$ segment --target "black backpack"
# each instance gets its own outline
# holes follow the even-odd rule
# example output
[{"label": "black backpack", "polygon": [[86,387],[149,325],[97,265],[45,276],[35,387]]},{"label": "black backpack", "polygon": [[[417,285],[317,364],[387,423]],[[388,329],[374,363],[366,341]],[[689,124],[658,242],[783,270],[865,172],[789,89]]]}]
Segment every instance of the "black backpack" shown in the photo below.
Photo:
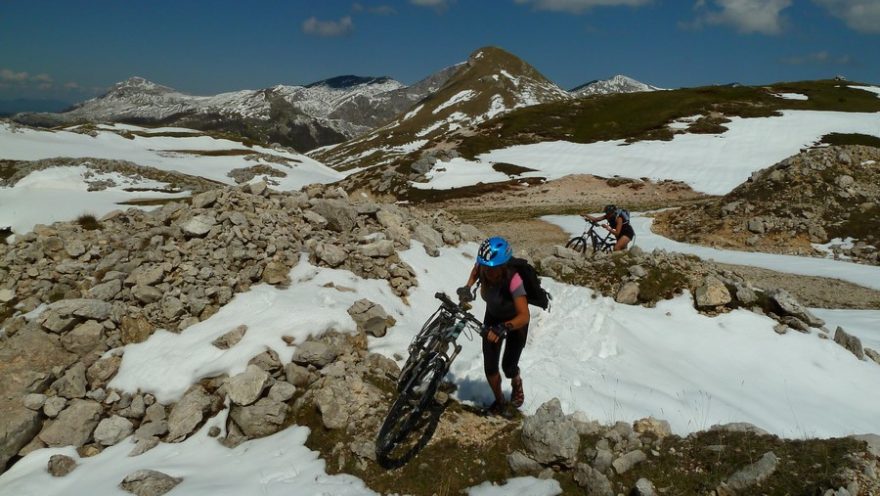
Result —
[{"label": "black backpack", "polygon": [[526,260],[514,257],[509,260],[508,264],[515,269],[522,279],[527,298],[528,303],[549,311],[550,303],[552,296],[547,291],[542,288],[540,279],[534,267]]}]

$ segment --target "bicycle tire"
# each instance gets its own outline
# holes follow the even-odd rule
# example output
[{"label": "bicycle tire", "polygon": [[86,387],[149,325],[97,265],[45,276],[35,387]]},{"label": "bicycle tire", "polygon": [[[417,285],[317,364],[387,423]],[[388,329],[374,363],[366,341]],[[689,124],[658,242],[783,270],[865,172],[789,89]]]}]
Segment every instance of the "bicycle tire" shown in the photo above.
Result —
[{"label": "bicycle tire", "polygon": [[576,236],[578,237],[571,238],[564,247],[572,249],[581,253],[585,253],[587,244],[586,240],[581,236]]},{"label": "bicycle tire", "polygon": [[[437,354],[433,353],[424,357],[414,368],[411,376],[388,411],[377,436],[376,447],[377,454],[386,457],[405,442],[408,436],[422,419],[422,415],[433,401],[438,387],[447,371],[447,363]],[[417,446],[403,452],[405,456],[408,451],[413,451]]]}]

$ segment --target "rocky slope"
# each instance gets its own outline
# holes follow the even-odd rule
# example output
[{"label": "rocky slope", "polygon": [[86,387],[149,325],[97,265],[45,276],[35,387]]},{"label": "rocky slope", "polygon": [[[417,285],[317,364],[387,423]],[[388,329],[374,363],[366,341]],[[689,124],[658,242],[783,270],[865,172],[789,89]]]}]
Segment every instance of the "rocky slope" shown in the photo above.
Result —
[{"label": "rocky slope", "polygon": [[646,84],[623,75],[616,75],[611,78],[604,80],[595,80],[576,87],[569,91],[572,95],[578,98],[594,95],[603,95],[619,93],[628,93],[660,90],[661,88]]},{"label": "rocky slope", "polygon": [[230,132],[265,143],[278,143],[304,151],[356,137],[386,122],[414,103],[437,89],[455,71],[455,67],[442,70],[420,82],[408,87],[390,78],[368,78],[353,76],[342,76],[302,86],[281,85],[259,90],[245,90],[209,96],[188,95],[139,77],[134,77],[116,84],[105,94],[77,105],[66,112],[56,114],[28,113],[15,115],[14,120],[28,125],[52,126],[101,122],[119,122],[144,125],[170,125],[197,129]]},{"label": "rocky slope", "polygon": [[[259,282],[287,286],[289,270],[305,256],[316,265],[346,269],[362,277],[387,279],[396,293],[404,296],[417,281],[412,270],[396,253],[418,239],[431,254],[441,245],[477,240],[481,234],[443,213],[350,199],[337,187],[312,186],[299,193],[276,193],[260,182],[237,188],[210,189],[194,196],[190,203],[169,203],[151,213],[133,209],[107,214],[92,231],[76,223],[56,223],[19,237],[13,245],[0,245],[0,376],[0,460],[5,465],[42,446],[74,446],[85,458],[128,439],[133,457],[163,443],[182,442],[230,402],[225,432],[216,427],[209,432],[227,447],[277,432],[294,422],[312,427],[308,444],[328,461],[328,470],[353,473],[379,491],[430,494],[437,488],[423,489],[425,461],[445,460],[457,488],[527,473],[556,478],[567,491],[612,494],[661,487],[688,487],[699,483],[722,494],[754,487],[790,487],[786,474],[813,463],[798,443],[780,441],[750,426],[724,426],[684,439],[671,435],[667,423],[652,418],[605,427],[580,415],[564,415],[558,401],[547,402],[532,416],[510,420],[484,417],[450,399],[448,386],[436,399],[447,411],[420,459],[391,472],[377,465],[373,442],[376,429],[388,407],[399,370],[394,360],[366,351],[366,334],[381,338],[394,320],[379,306],[363,298],[348,308],[358,332],[350,336],[329,332],[298,343],[291,363],[283,363],[272,350],[256,355],[242,374],[204,378],[174,403],[163,404],[149,393],[120,391],[107,387],[122,362],[122,345],[145,341],[158,328],[178,331],[210,317],[236,294]],[[653,255],[631,260],[614,257],[591,261],[561,248],[540,258],[539,267],[563,280],[595,266],[600,273],[614,274],[625,266],[624,286],[636,282],[635,302],[644,301],[659,272],[700,274],[702,266],[687,257]],[[860,440],[817,440],[814,451],[822,453],[826,474],[798,481],[798,487],[813,489],[877,488],[878,459]],[[746,281],[730,280],[723,274],[706,274],[720,279],[696,290],[697,304],[708,313],[743,304],[762,308],[761,298]],[[820,325],[785,295],[773,294],[778,318],[789,326]],[[133,493],[142,483],[172,489],[180,480],[158,472],[130,474],[120,485]],[[78,469],[74,459],[61,455],[51,458],[47,470],[57,477]],[[212,343],[221,350],[235,346],[250,330],[239,325]],[[730,455],[701,455],[708,446],[731,445]],[[737,455],[743,448],[752,461]],[[735,290],[735,300],[723,296]]]},{"label": "rocky slope", "polygon": [[[756,173],[749,180],[721,198],[692,207],[658,214],[655,225],[660,232],[680,241],[752,250],[822,256],[829,256],[828,251],[816,249],[812,244],[826,244],[837,238],[830,249],[835,257],[849,258],[860,263],[879,264],[880,257],[880,149],[866,146],[849,145],[810,149]],[[839,240],[854,237],[852,243],[844,244]]]}]

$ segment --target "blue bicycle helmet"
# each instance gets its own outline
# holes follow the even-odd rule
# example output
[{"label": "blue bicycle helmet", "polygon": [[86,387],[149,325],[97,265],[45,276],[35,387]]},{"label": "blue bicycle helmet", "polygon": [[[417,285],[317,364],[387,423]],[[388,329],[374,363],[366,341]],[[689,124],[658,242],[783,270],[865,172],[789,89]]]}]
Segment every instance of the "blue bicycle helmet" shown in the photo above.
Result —
[{"label": "blue bicycle helmet", "polygon": [[612,215],[613,214],[617,211],[617,207],[613,204],[609,204],[605,206],[603,210],[604,214],[608,215]]},{"label": "blue bicycle helmet", "polygon": [[504,264],[512,257],[512,251],[510,246],[506,239],[497,236],[489,238],[482,242],[478,251],[477,262],[481,265],[491,267],[499,266]]}]

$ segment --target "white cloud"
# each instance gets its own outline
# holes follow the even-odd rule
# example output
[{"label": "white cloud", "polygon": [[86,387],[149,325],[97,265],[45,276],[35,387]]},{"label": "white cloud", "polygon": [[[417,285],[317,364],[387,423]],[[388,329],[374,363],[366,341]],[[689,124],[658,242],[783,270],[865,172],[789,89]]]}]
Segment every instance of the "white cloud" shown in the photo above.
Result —
[{"label": "white cloud", "polygon": [[803,55],[788,57],[781,59],[782,63],[790,65],[805,65],[809,64],[816,65],[851,65],[854,61],[850,55],[836,55],[824,50]]},{"label": "white cloud", "polygon": [[9,69],[4,68],[0,70],[0,81],[9,82],[17,82],[21,83],[26,82],[29,78],[29,74],[26,72],[16,72]]},{"label": "white cloud", "polygon": [[[785,21],[781,12],[792,4],[792,0],[713,0],[709,2],[698,0],[695,6],[698,16],[696,20],[687,26],[700,28],[709,25],[726,25],[731,26],[743,33],[757,33],[769,35],[780,34],[783,30],[783,25]],[[712,3],[719,10],[713,9],[707,4]]]},{"label": "white cloud", "polygon": [[374,6],[364,5],[356,1],[352,6],[352,12],[358,13],[362,12],[366,12],[371,14],[382,15],[393,15],[397,13],[397,12],[392,6],[388,5],[376,5]]},{"label": "white cloud", "polygon": [[349,35],[354,29],[354,25],[351,16],[346,16],[337,21],[320,21],[315,17],[311,17],[302,23],[302,31],[307,34],[325,37],[335,37]]},{"label": "white cloud", "polygon": [[880,33],[880,1],[876,0],[812,0],[817,4],[825,8],[835,16],[840,18],[851,28],[857,31],[867,33]]},{"label": "white cloud", "polygon": [[608,7],[625,6],[636,7],[650,3],[654,0],[514,0],[519,4],[529,4],[538,10],[544,10],[575,13],[576,14],[581,13],[595,7]]},{"label": "white cloud", "polygon": [[43,73],[30,77],[31,81],[34,81],[46,83],[51,83],[53,80],[48,74]]},{"label": "white cloud", "polygon": [[410,3],[417,6],[430,7],[440,8],[444,8],[448,7],[449,1],[447,0],[410,0]]}]

